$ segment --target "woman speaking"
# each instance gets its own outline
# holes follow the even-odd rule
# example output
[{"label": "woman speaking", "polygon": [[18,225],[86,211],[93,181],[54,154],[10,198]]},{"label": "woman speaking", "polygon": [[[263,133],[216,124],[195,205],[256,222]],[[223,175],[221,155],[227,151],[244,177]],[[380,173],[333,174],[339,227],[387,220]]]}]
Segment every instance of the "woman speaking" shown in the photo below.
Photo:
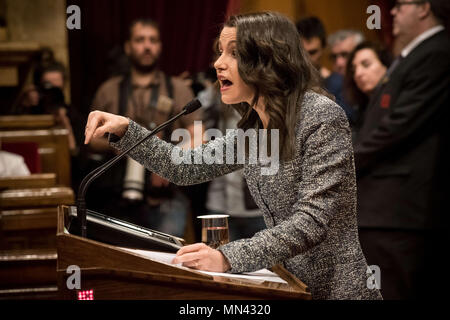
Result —
[{"label": "woman speaking", "polygon": [[[173,262],[201,270],[236,273],[249,272],[283,263],[286,268],[309,286],[313,299],[381,299],[379,290],[367,288],[368,266],[359,244],[357,230],[355,173],[350,131],[346,117],[341,108],[321,93],[316,72],[303,50],[295,25],[281,14],[266,12],[233,16],[225,23],[218,41],[218,58],[214,65],[217,72],[223,102],[234,107],[242,116],[238,127],[245,130],[252,128],[257,129],[278,130],[280,159],[277,173],[269,175],[261,175],[261,168],[267,164],[260,162],[251,164],[248,160],[249,146],[237,144],[235,131],[189,151],[192,158],[212,144],[226,149],[227,145],[245,149],[246,159],[244,164],[232,163],[196,164],[172,163],[171,156],[175,147],[154,136],[132,151],[129,155],[153,172],[176,184],[187,185],[201,183],[242,168],[253,198],[263,213],[267,228],[257,233],[251,238],[234,241],[214,249],[200,243],[185,246],[179,250]],[[122,151],[149,132],[128,118],[101,112],[90,112],[85,133],[85,144],[93,137],[100,137],[107,133],[112,133],[121,138],[110,144]]]}]

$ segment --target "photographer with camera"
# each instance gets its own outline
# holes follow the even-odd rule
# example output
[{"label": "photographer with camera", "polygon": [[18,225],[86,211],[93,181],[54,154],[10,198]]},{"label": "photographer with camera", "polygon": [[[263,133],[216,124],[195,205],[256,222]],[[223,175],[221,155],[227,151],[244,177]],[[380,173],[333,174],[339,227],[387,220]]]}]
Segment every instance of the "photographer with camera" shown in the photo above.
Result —
[{"label": "photographer with camera", "polygon": [[[60,126],[68,130],[69,146],[71,154],[75,156],[78,152],[77,145],[81,145],[77,141],[73,128],[79,121],[76,121],[77,117],[75,112],[65,102],[65,98],[63,93],[65,82],[65,68],[60,62],[52,61],[41,65],[36,68],[34,74],[34,84],[30,85],[25,89],[19,104],[12,113],[17,114],[53,114],[55,118],[55,122]],[[82,133],[82,130],[76,131]]]},{"label": "photographer with camera", "polygon": [[33,84],[28,85],[23,92],[19,100],[19,104],[14,108],[13,113],[17,115],[26,114],[51,114],[54,116],[56,125],[68,130],[68,143],[71,156],[71,187],[76,190],[80,182],[80,178],[82,175],[80,152],[82,145],[83,133],[84,129],[82,127],[84,121],[78,111],[70,105],[65,102],[64,89],[66,82],[66,72],[64,66],[60,63],[54,60],[50,50],[41,52],[41,59],[34,71],[33,80]]}]

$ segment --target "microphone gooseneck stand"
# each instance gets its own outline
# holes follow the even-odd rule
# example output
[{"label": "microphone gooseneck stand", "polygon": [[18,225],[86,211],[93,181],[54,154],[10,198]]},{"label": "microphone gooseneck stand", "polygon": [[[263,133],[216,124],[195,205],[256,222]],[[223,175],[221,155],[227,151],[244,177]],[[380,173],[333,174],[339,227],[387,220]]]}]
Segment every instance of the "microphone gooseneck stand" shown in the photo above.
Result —
[{"label": "microphone gooseneck stand", "polygon": [[77,217],[81,224],[81,235],[84,239],[87,237],[86,214],[86,204],[85,197],[87,189],[92,182],[114,165],[132,150],[145,141],[163,129],[168,125],[184,115],[193,112],[202,106],[200,102],[196,99],[187,104],[184,108],[183,111],[173,117],[160,125],[146,135],[133,145],[120,154],[116,156],[104,164],[98,167],[85,176],[80,185],[78,190],[77,203]]}]

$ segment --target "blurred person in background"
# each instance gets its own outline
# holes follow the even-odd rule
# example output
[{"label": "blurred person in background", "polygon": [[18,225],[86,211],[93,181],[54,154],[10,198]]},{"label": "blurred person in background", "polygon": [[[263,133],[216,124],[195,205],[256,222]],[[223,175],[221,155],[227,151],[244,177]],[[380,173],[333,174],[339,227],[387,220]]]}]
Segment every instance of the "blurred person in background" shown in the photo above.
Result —
[{"label": "blurred person in background", "polygon": [[365,41],[357,46],[351,53],[348,60],[346,73],[345,92],[348,101],[354,106],[355,114],[355,122],[353,128],[353,136],[361,126],[365,110],[370,99],[377,87],[381,85],[382,80],[385,79],[386,72],[391,63],[392,58],[388,51],[377,44],[369,41]]},{"label": "blurred person in background", "polygon": [[33,84],[27,86],[19,100],[19,104],[13,109],[13,114],[51,114],[54,116],[56,125],[67,130],[68,134],[68,142],[71,158],[70,169],[71,167],[71,187],[76,190],[81,180],[82,174],[80,158],[80,148],[82,145],[84,131],[83,126],[84,120],[78,109],[66,102],[66,98],[64,92],[66,85],[67,74],[66,69],[63,64],[54,59],[53,52],[49,49],[44,49],[41,53],[33,74]]},{"label": "blurred person in background", "polygon": [[26,176],[30,175],[30,171],[27,166],[24,160],[23,156],[13,153],[2,150],[2,143],[0,138],[0,177]]},{"label": "blurred person in background", "polygon": [[78,155],[78,148],[82,141],[83,130],[81,118],[76,110],[66,103],[64,93],[66,81],[66,70],[63,64],[53,59],[53,54],[45,49],[41,54],[42,57],[40,63],[36,66],[33,76],[33,84],[27,86],[20,99],[20,103],[13,109],[13,114],[53,114],[58,125],[68,130],[69,146],[72,155]]},{"label": "blurred person in background", "polygon": [[330,48],[331,53],[330,57],[332,61],[333,65],[333,71],[344,76],[345,76],[346,69],[348,58],[350,54],[356,46],[365,40],[363,35],[361,32],[354,30],[340,30],[328,36],[328,44]]},{"label": "blurred person in background", "polygon": [[354,106],[346,99],[344,85],[344,80],[348,58],[350,54],[358,44],[365,40],[361,32],[352,30],[340,30],[328,36],[328,43],[331,53],[330,57],[333,64],[333,71],[326,81],[325,86],[329,92],[335,95],[336,101],[344,110],[352,128],[356,125],[357,119],[357,113]]},{"label": "blurred person in background", "polygon": [[307,52],[314,67],[319,71],[320,75],[323,80],[327,79],[331,74],[330,70],[323,66],[321,61],[327,44],[326,41],[326,33],[325,28],[323,24],[318,17],[308,17],[298,21],[296,25],[298,31],[302,42],[303,46]]},{"label": "blurred person in background", "polygon": [[354,146],[355,164],[357,172],[358,210],[359,234],[362,248],[369,264],[378,265],[381,271],[381,291],[385,299],[442,299],[446,293],[445,268],[442,259],[448,249],[448,230],[449,226],[446,193],[449,173],[448,144],[448,131],[450,96],[450,41],[443,24],[449,21],[450,2],[446,0],[398,0],[391,12],[393,16],[393,36],[405,45],[386,73],[385,78],[372,95]]},{"label": "blurred person in background", "polygon": [[[202,114],[202,125],[205,130],[218,128],[222,103],[221,105],[220,94],[217,84],[217,76],[212,62],[210,67],[203,71],[197,73],[191,76],[187,71],[179,76],[185,83],[191,87],[197,98],[202,104],[201,112]],[[190,217],[192,218],[191,224],[194,228],[194,234],[195,242],[200,242],[202,239],[202,225],[200,220],[195,217],[209,213],[206,206],[208,191],[210,187],[210,181],[202,183],[186,186],[178,186],[191,201],[191,213]]]},{"label": "blurred person in background", "polygon": [[[209,214],[225,214],[230,215],[229,220],[229,233],[230,241],[247,238],[251,238],[256,232],[262,230],[266,227],[262,213],[253,199],[251,195],[242,170],[238,170],[212,180],[209,186],[206,206]],[[220,119],[218,127],[225,136],[227,129],[236,128],[240,118],[239,114],[233,109],[220,104]]]}]

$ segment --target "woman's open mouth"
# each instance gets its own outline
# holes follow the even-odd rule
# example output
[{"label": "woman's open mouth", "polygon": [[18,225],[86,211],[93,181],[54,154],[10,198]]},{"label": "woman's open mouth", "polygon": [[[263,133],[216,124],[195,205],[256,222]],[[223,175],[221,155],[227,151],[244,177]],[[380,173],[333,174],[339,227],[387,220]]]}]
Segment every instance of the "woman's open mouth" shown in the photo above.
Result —
[{"label": "woman's open mouth", "polygon": [[232,82],[227,79],[223,79],[221,80],[220,81],[221,87],[221,91],[223,91],[229,89],[233,84]]}]

